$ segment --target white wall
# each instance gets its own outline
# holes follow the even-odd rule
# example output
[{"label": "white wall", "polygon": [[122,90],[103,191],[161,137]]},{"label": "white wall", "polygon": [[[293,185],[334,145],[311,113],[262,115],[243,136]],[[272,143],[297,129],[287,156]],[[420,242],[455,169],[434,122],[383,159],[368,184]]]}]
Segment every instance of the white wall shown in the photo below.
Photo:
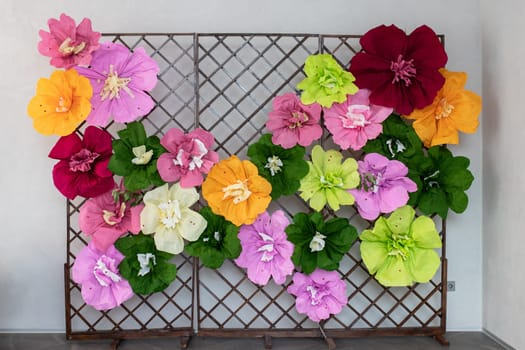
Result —
[{"label": "white wall", "polygon": [[496,336],[517,349],[525,349],[525,333],[522,328],[525,323],[525,272],[523,263],[525,240],[524,220],[525,204],[525,164],[522,141],[525,135],[525,113],[523,108],[525,72],[523,64],[525,60],[525,2],[508,0],[495,2],[488,0],[481,0],[482,15],[484,120],[483,147],[483,170],[484,178],[483,189],[485,200],[483,210],[483,243],[484,247],[483,278],[483,327]]},{"label": "white wall", "polygon": [[[121,0],[59,1],[2,0],[0,12],[1,63],[3,70],[0,82],[3,128],[0,150],[2,168],[0,185],[4,192],[0,215],[4,227],[0,231],[0,330],[41,331],[58,331],[64,329],[62,266],[65,260],[65,201],[55,190],[51,180],[51,169],[54,163],[46,157],[56,138],[42,136],[34,131],[26,114],[26,104],[33,94],[38,78],[52,72],[45,59],[37,53],[38,30],[46,27],[47,19],[65,12],[78,19],[90,17],[96,30],[104,32],[306,32],[359,34],[379,24],[395,24],[409,31],[421,24],[427,24],[446,36],[446,46],[449,57],[448,69],[468,71],[470,77],[468,87],[481,94],[480,26],[478,0],[452,0],[430,1],[411,0],[345,1],[292,0],[250,1],[241,0],[193,1],[153,0],[142,2]],[[477,178],[469,192],[471,204],[465,215],[450,215],[448,234],[449,279],[456,281],[457,291],[449,294],[448,329],[481,329],[481,173],[481,132],[475,135],[461,136],[462,145],[453,148],[453,152],[471,157],[471,169]]]}]

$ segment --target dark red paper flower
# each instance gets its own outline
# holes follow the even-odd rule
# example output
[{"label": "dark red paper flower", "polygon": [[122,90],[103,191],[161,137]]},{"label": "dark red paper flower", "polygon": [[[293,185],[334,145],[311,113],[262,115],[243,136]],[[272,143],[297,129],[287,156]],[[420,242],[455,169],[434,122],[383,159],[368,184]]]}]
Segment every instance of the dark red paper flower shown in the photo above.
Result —
[{"label": "dark red paper flower", "polygon": [[356,78],[355,84],[361,89],[365,88],[371,90],[370,102],[377,105],[394,108],[396,112],[406,115],[411,113],[415,109],[422,108],[432,103],[438,91],[444,85],[444,77],[437,71],[447,63],[447,56],[439,39],[432,29],[424,25],[417,28],[409,35],[394,25],[389,26],[381,25],[369,31],[359,40],[363,50],[352,58],[349,70],[353,73]]},{"label": "dark red paper flower", "polygon": [[95,197],[111,190],[114,185],[113,175],[107,168],[108,163],[112,154],[111,134],[94,126],[88,126],[85,131],[83,141],[76,132],[60,138],[50,152],[49,157],[60,161],[53,167],[53,180],[56,187],[63,195],[69,199],[73,199],[78,195],[87,198]]}]

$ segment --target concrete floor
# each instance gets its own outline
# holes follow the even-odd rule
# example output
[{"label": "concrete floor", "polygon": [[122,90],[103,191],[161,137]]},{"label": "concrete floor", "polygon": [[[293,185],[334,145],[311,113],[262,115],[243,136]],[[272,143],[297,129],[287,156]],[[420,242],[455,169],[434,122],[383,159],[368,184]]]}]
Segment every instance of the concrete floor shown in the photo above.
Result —
[{"label": "concrete floor", "polygon": [[[495,350],[509,349],[498,344],[486,335],[479,332],[449,332],[446,337],[450,342],[450,347],[443,347],[432,338],[420,337],[397,337],[362,339],[336,339],[337,349],[374,350]],[[0,350],[88,350],[111,349],[111,341],[106,340],[100,341],[65,341],[65,334],[0,334]],[[260,339],[234,339],[199,337],[194,337],[190,343],[188,349],[193,350],[211,349],[216,350],[251,350],[264,349],[264,342]],[[180,343],[178,338],[166,339],[126,340],[121,342],[118,348],[120,350],[168,350],[178,349]],[[273,349],[278,350],[282,349],[291,350],[308,350],[329,349],[322,339],[281,339],[273,339]]]}]

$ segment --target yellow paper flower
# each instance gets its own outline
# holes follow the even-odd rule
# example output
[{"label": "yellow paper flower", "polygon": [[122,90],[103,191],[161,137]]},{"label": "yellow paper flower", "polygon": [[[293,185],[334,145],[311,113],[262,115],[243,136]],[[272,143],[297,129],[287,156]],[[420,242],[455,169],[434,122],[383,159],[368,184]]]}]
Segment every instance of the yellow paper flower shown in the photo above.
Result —
[{"label": "yellow paper flower", "polygon": [[446,79],[444,85],[437,95],[432,104],[422,109],[415,110],[406,118],[415,120],[413,126],[416,132],[426,147],[430,147],[443,144],[458,144],[459,140],[458,131],[466,133],[475,133],[479,124],[478,117],[481,110],[481,97],[473,92],[464,89],[467,78],[467,74],[462,72],[452,72],[443,68],[439,71]]},{"label": "yellow paper flower", "polygon": [[92,88],[89,79],[79,75],[75,69],[70,69],[66,71],[57,70],[52,73],[50,79],[40,78],[37,84],[36,94],[29,103],[27,111],[29,116],[33,118],[33,125],[36,131],[45,135],[51,135],[66,136],[72,133],[80,123],[86,119],[91,110],[91,105],[90,100],[92,96]]},{"label": "yellow paper flower", "polygon": [[260,213],[265,211],[271,200],[270,194],[272,190],[271,184],[265,179],[258,175],[257,167],[251,162],[246,160],[242,161],[236,156],[231,156],[230,158],[223,160],[218,163],[211,169],[202,185],[202,193],[214,213],[223,216],[237,226],[245,224],[252,224]]}]

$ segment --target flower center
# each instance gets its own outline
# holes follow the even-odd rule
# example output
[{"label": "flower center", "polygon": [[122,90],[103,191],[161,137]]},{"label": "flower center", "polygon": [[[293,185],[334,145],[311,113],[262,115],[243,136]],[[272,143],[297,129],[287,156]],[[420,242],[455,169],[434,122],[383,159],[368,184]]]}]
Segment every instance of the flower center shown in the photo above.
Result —
[{"label": "flower center", "polygon": [[220,232],[216,231],[215,231],[213,236],[215,240],[215,241],[220,242],[221,237]]},{"label": "flower center", "polygon": [[277,156],[273,155],[272,157],[268,157],[267,160],[268,161],[265,166],[265,168],[269,169],[271,174],[271,176],[275,176],[275,174],[281,171],[281,168],[283,165],[282,161]]},{"label": "flower center", "polygon": [[80,151],[72,156],[71,157],[69,163],[69,167],[71,171],[76,172],[80,171],[81,172],[87,172],[91,170],[91,165],[100,155],[85,148]]},{"label": "flower center", "polygon": [[316,233],[312,239],[309,245],[311,252],[316,252],[321,251],[325,248],[325,243],[324,238],[325,240],[326,236],[316,231]]},{"label": "flower center", "polygon": [[109,225],[113,226],[120,223],[122,219],[124,216],[126,208],[126,203],[122,203],[117,211],[113,211],[103,210],[103,218],[105,222]]},{"label": "flower center", "polygon": [[65,99],[61,96],[60,98],[59,96],[58,104],[55,110],[56,110],[57,113],[63,113],[69,111],[70,107],[71,106],[66,105],[66,103]]},{"label": "flower center", "polygon": [[329,70],[328,69],[324,69],[323,73],[319,78],[319,85],[327,89],[331,89],[335,88],[338,84],[338,76]]},{"label": "flower center", "polygon": [[427,187],[432,188],[437,187],[435,188],[439,188],[440,186],[438,180],[437,182],[437,177],[438,177],[440,173],[439,168],[438,170],[431,174],[423,178],[423,180]]},{"label": "flower center", "polygon": [[273,237],[261,232],[258,232],[258,234],[262,240],[262,241],[263,242],[259,241],[260,246],[257,251],[259,252],[263,252],[262,257],[261,255],[260,261],[264,262],[268,262],[273,260],[273,258],[276,253],[274,249],[274,241]]},{"label": "flower center", "polygon": [[453,105],[449,104],[447,100],[443,97],[436,108],[435,115],[435,119],[438,120],[449,117],[449,116],[453,111],[455,108]]},{"label": "flower center", "polygon": [[72,40],[68,36],[61,44],[58,49],[59,52],[65,55],[77,54],[81,52],[85,47],[86,46],[85,42],[81,42],[81,43],[77,45],[73,45],[71,44]]},{"label": "flower center", "polygon": [[301,128],[309,119],[308,115],[304,112],[300,111],[293,111],[291,114],[291,118],[289,118],[288,123],[288,128],[290,129]]},{"label": "flower center", "polygon": [[93,269],[94,276],[100,285],[104,287],[110,286],[113,282],[118,282],[122,279],[118,274],[118,270],[114,259],[107,256],[103,254],[97,261]]},{"label": "flower center", "polygon": [[225,187],[222,190],[224,194],[222,199],[225,199],[229,197],[233,197],[233,204],[237,204],[246,200],[249,198],[252,192],[248,189],[247,180],[242,181],[238,179],[235,183]]},{"label": "flower center", "polygon": [[369,106],[363,105],[349,105],[346,115],[339,116],[342,121],[342,126],[345,128],[354,129],[360,127],[364,127],[367,125],[372,124],[368,120],[371,114]]},{"label": "flower center", "polygon": [[[141,277],[144,276],[150,272],[152,267],[156,265],[156,258],[154,254],[150,253],[137,253],[137,259],[140,265],[140,269],[137,275]],[[152,264],[150,262],[151,260]]]},{"label": "flower center", "polygon": [[194,170],[195,168],[200,169],[203,164],[202,158],[209,152],[203,142],[198,139],[193,139],[192,138],[189,151],[182,148],[177,152],[177,157],[173,159],[174,165],[183,167],[185,169]]},{"label": "flower center", "polygon": [[410,248],[414,247],[414,242],[408,235],[392,234],[392,238],[388,240],[387,244],[388,256],[400,256],[404,261],[408,258],[410,254]]},{"label": "flower center", "polygon": [[322,175],[320,176],[319,180],[323,188],[329,188],[340,187],[344,185],[342,178],[338,176],[331,173],[326,173],[328,174]]},{"label": "flower center", "polygon": [[361,175],[361,186],[366,192],[370,192],[377,193],[383,182],[383,175],[384,169],[374,169]]},{"label": "flower center", "polygon": [[394,158],[398,152],[399,153],[406,151],[406,147],[400,140],[396,139],[388,139],[386,142],[387,147],[391,155],[391,158]]},{"label": "flower center", "polygon": [[161,211],[161,221],[163,225],[167,228],[172,229],[180,222],[182,216],[179,202],[175,199],[176,200],[169,200],[166,202],[159,204],[158,207]]},{"label": "flower center", "polygon": [[147,151],[146,152],[146,148],[145,144],[140,146],[134,147],[133,146],[132,151],[135,156],[131,161],[133,164],[138,165],[145,165],[149,163],[153,155],[153,150]]},{"label": "flower center", "polygon": [[314,283],[313,284],[306,287],[306,291],[311,294],[310,295],[310,301],[311,305],[317,305],[322,302],[322,301],[325,296],[330,295],[330,292],[325,286]]},{"label": "flower center", "polygon": [[393,79],[392,84],[397,83],[402,80],[405,84],[406,87],[410,86],[412,82],[411,79],[416,76],[416,69],[413,63],[413,59],[407,61],[402,58],[404,57],[400,54],[398,57],[396,62],[392,61],[390,67],[391,71],[395,74]]},{"label": "flower center", "polygon": [[101,99],[103,102],[107,97],[111,100],[116,97],[116,98],[120,98],[120,90],[122,89],[127,92],[130,97],[134,97],[131,91],[127,86],[131,80],[131,78],[119,78],[118,73],[114,70],[114,66],[110,64],[110,70],[108,74],[104,83],[104,86],[100,93]]}]

